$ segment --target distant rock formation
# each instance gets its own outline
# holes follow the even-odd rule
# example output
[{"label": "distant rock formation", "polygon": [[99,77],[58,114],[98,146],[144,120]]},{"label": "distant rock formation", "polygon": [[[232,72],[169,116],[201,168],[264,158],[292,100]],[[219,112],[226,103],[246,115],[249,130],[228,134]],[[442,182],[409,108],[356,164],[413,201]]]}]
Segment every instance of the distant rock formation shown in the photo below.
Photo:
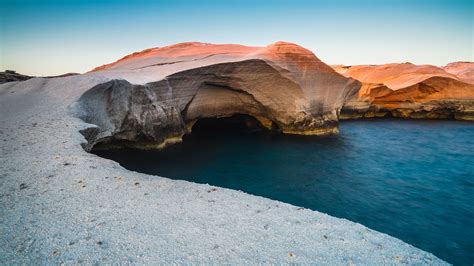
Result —
[{"label": "distant rock formation", "polygon": [[338,65],[332,67],[338,72],[345,76],[361,81],[362,85],[358,93],[349,101],[345,104],[341,112],[341,119],[384,117],[443,119],[474,120],[474,83],[472,83],[474,63],[464,62],[448,64],[444,69],[430,65],[416,65],[409,63],[397,64],[346,66]]},{"label": "distant rock formation", "polygon": [[52,76],[44,76],[44,78],[57,78],[68,77],[78,75],[80,75],[80,73],[66,73],[64,74]]},{"label": "distant rock formation", "polygon": [[90,144],[112,140],[120,140],[138,143],[156,143],[159,147],[171,142],[180,141],[182,136],[191,130],[193,123],[202,118],[225,117],[240,114],[250,115],[258,120],[266,128],[290,134],[323,135],[336,133],[339,113],[343,105],[359,90],[360,82],[339,74],[316,57],[311,51],[292,43],[278,42],[266,47],[251,47],[239,45],[218,45],[202,43],[185,43],[159,48],[148,49],[125,57],[116,62],[99,67],[85,75],[105,76],[114,79],[96,86],[82,95],[79,101],[81,116],[85,121],[97,125],[98,129],[87,134]]},{"label": "distant rock formation", "polygon": [[[29,76],[17,73],[16,71],[11,70],[7,70],[4,72],[0,72],[0,84],[9,82],[20,81],[24,81],[32,78],[36,78],[33,76]],[[79,75],[79,73],[68,73],[64,74],[55,76],[46,76],[42,78],[55,78],[66,77],[70,76]]]},{"label": "distant rock formation", "polygon": [[4,72],[0,72],[0,84],[8,82],[17,81],[23,81],[32,78],[31,76],[24,75],[17,73],[16,72],[16,71],[11,70],[7,70]]},{"label": "distant rock formation", "polygon": [[465,82],[469,83],[474,84],[474,62],[452,62],[442,68],[449,73],[456,75],[459,79]]}]

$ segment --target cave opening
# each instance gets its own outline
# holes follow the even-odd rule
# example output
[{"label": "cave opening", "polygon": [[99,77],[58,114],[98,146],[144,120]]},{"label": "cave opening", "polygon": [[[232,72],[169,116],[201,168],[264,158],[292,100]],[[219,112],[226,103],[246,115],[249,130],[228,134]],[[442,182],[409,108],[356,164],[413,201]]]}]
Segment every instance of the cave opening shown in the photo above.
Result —
[{"label": "cave opening", "polygon": [[[90,151],[95,154],[108,150],[124,150],[125,153],[128,149],[151,150],[161,150],[163,147],[167,150],[177,148],[184,145],[194,145],[202,140],[245,137],[264,137],[278,135],[281,133],[280,128],[273,122],[271,122],[270,128],[265,127],[258,119],[253,116],[245,114],[238,113],[230,116],[204,118],[200,118],[195,121],[188,133],[182,136],[182,142],[180,142],[160,147],[156,146],[153,141],[149,141],[145,138],[137,142],[111,137],[97,143],[91,147]],[[81,132],[88,141],[92,135],[97,134],[97,128],[90,128]]]},{"label": "cave opening", "polygon": [[260,121],[254,117],[246,114],[235,114],[231,116],[222,117],[202,118],[197,120],[192,127],[191,132],[183,137],[183,141],[199,138],[212,138],[219,137],[224,135],[228,136],[243,135],[272,134],[280,132],[274,122],[271,130],[262,125]]}]

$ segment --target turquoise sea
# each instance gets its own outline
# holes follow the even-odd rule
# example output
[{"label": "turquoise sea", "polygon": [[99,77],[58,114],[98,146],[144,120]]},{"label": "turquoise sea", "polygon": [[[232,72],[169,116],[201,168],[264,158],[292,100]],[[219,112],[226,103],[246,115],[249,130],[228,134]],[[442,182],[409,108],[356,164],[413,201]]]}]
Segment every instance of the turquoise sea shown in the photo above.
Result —
[{"label": "turquoise sea", "polygon": [[128,169],[146,173],[235,189],[319,211],[360,223],[368,227],[395,237],[457,265],[472,265],[474,261],[474,123],[450,121],[402,120],[360,120],[340,122],[340,135],[332,137],[311,137],[289,136],[242,130],[238,125],[229,126],[224,123],[199,125],[192,135],[186,137],[184,142],[161,151],[118,150],[94,151],[98,155],[115,160]]}]

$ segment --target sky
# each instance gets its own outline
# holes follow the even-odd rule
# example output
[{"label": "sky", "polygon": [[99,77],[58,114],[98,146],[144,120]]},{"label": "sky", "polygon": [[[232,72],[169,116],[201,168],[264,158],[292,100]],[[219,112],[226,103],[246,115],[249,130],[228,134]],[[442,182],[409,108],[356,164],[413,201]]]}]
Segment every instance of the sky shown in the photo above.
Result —
[{"label": "sky", "polygon": [[313,51],[320,59],[329,64],[377,64],[403,62],[422,64],[444,65],[454,61],[474,61],[474,35],[473,31],[474,9],[474,0],[461,1],[453,0],[440,1],[436,0],[360,0],[356,1],[342,0],[275,0],[271,1],[257,0],[211,0],[193,1],[175,0],[165,1],[137,0],[133,1],[109,0],[0,0],[0,71],[10,69],[27,75],[55,75],[73,72],[86,72],[97,66],[114,61],[130,53],[152,47],[159,47],[187,41],[196,41],[212,43],[235,43],[253,46],[265,46],[280,40],[296,43]]}]

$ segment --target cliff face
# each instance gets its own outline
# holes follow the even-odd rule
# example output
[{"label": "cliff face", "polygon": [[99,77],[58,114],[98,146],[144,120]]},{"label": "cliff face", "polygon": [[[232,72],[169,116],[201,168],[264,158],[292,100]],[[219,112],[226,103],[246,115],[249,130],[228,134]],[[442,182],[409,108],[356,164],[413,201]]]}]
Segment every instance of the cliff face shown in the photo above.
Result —
[{"label": "cliff face", "polygon": [[361,88],[355,96],[345,104],[341,112],[341,119],[383,117],[389,116],[405,118],[456,119],[463,120],[474,120],[474,84],[467,83],[473,63],[451,64],[443,68],[427,65],[415,65],[408,63],[402,64],[373,65],[351,66],[334,66],[335,70],[347,77],[351,77],[362,82]]},{"label": "cliff face", "polygon": [[[253,116],[266,128],[292,134],[322,135],[336,133],[338,117],[341,108],[358,90],[360,86],[359,82],[341,75],[322,62],[310,51],[294,44],[279,42],[265,47],[250,47],[238,45],[218,45],[198,43],[186,43],[160,48],[150,49],[124,57],[116,62],[96,68],[87,75],[105,76],[115,79],[96,86],[82,96],[79,101],[81,116],[85,121],[100,126],[96,131],[87,133],[91,144],[111,140],[122,140],[135,142],[154,143],[159,146],[180,140],[182,136],[190,131],[194,122],[202,118],[223,117],[241,114]],[[128,80],[115,80],[121,78]]]}]

